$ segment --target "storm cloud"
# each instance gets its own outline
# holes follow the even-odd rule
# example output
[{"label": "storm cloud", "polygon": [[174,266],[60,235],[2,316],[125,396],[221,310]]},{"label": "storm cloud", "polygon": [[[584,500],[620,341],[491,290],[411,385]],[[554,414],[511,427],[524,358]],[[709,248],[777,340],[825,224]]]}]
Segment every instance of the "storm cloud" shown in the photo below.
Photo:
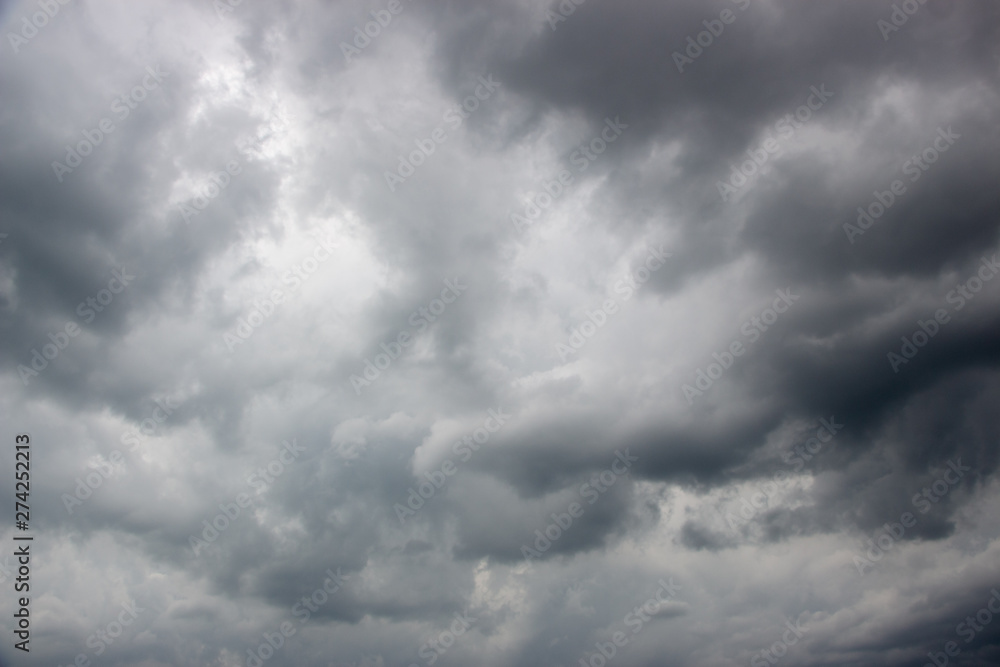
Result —
[{"label": "storm cloud", "polygon": [[[482,666],[991,665],[1000,661],[1000,519],[997,515],[1000,367],[1000,4],[984,0],[794,2],[790,0],[380,0],[184,1],[37,0],[2,2],[0,141],[0,427],[12,473],[18,435],[30,436],[30,527],[4,520],[2,664],[381,667]],[[16,537],[31,535],[30,590],[17,591]],[[19,595],[30,597],[30,653],[17,649]],[[0,490],[14,507],[15,475],[3,475]]]}]

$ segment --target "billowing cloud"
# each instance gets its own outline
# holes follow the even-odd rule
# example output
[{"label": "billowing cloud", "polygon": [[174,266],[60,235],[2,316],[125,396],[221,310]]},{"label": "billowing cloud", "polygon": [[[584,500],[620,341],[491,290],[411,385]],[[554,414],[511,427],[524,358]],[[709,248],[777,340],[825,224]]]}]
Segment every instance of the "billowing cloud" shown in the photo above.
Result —
[{"label": "billowing cloud", "polygon": [[[18,583],[17,548],[30,540],[30,654],[17,649],[18,596],[3,596],[4,664],[419,666],[724,665],[990,665],[1000,660],[998,487],[1000,282],[1000,8],[987,0],[626,2],[584,1],[148,2],[6,2],[3,19],[0,191],[0,423],[14,471],[17,435],[30,436],[30,522],[5,524],[4,587]],[[0,489],[11,500],[21,489],[5,474]]]}]

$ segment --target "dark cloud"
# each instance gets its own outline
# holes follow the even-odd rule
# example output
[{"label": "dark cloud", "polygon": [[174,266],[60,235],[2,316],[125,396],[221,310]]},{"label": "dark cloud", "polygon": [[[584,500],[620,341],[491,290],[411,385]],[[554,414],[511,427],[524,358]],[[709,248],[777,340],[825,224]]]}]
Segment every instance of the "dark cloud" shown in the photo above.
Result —
[{"label": "dark cloud", "polygon": [[[32,660],[5,644],[1,664],[71,664],[79,654],[124,665],[250,665],[285,622],[294,630],[263,664],[381,667],[412,664],[575,665],[613,645],[616,665],[758,664],[795,623],[807,628],[783,658],[791,665],[918,665],[953,640],[962,648],[950,665],[995,664],[999,621],[960,625],[986,605],[997,584],[998,342],[998,95],[1000,8],[987,0],[807,3],[780,0],[527,2],[520,0],[414,2],[148,3],[123,8],[100,2],[64,4],[32,32],[37,2],[3,3],[4,55],[0,60],[0,328],[3,332],[0,428],[32,436]],[[148,609],[98,656],[92,642],[132,599]],[[655,601],[666,580],[680,585],[669,600]]]}]

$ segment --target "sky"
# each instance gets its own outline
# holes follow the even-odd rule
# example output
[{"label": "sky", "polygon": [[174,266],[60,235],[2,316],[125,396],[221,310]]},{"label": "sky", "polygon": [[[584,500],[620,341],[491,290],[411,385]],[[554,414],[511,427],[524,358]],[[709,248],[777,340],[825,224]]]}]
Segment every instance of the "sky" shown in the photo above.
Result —
[{"label": "sky", "polygon": [[16,452],[31,462],[24,488],[2,475],[0,665],[411,667],[649,667],[994,665],[1000,663],[1000,412],[1000,4],[986,0],[710,0],[170,0],[15,0],[0,8],[0,432],[4,471],[14,471]]}]

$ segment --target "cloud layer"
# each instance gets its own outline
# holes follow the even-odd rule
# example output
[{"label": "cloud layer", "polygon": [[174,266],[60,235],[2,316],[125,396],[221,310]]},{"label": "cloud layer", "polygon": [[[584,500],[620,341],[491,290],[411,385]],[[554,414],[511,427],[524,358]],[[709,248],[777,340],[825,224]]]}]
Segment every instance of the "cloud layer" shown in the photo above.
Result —
[{"label": "cloud layer", "polygon": [[[720,665],[988,665],[1000,662],[1000,559],[998,489],[1000,281],[1000,6],[987,0],[882,2],[509,0],[237,3],[233,2],[7,2],[0,73],[0,327],[0,426],[12,454],[16,434],[31,434],[31,654],[2,645],[3,664],[199,665],[423,666]],[[14,596],[4,596],[4,637],[13,637]],[[17,567],[11,558],[0,573],[10,587]],[[15,481],[5,474],[0,489],[11,499]]]}]

